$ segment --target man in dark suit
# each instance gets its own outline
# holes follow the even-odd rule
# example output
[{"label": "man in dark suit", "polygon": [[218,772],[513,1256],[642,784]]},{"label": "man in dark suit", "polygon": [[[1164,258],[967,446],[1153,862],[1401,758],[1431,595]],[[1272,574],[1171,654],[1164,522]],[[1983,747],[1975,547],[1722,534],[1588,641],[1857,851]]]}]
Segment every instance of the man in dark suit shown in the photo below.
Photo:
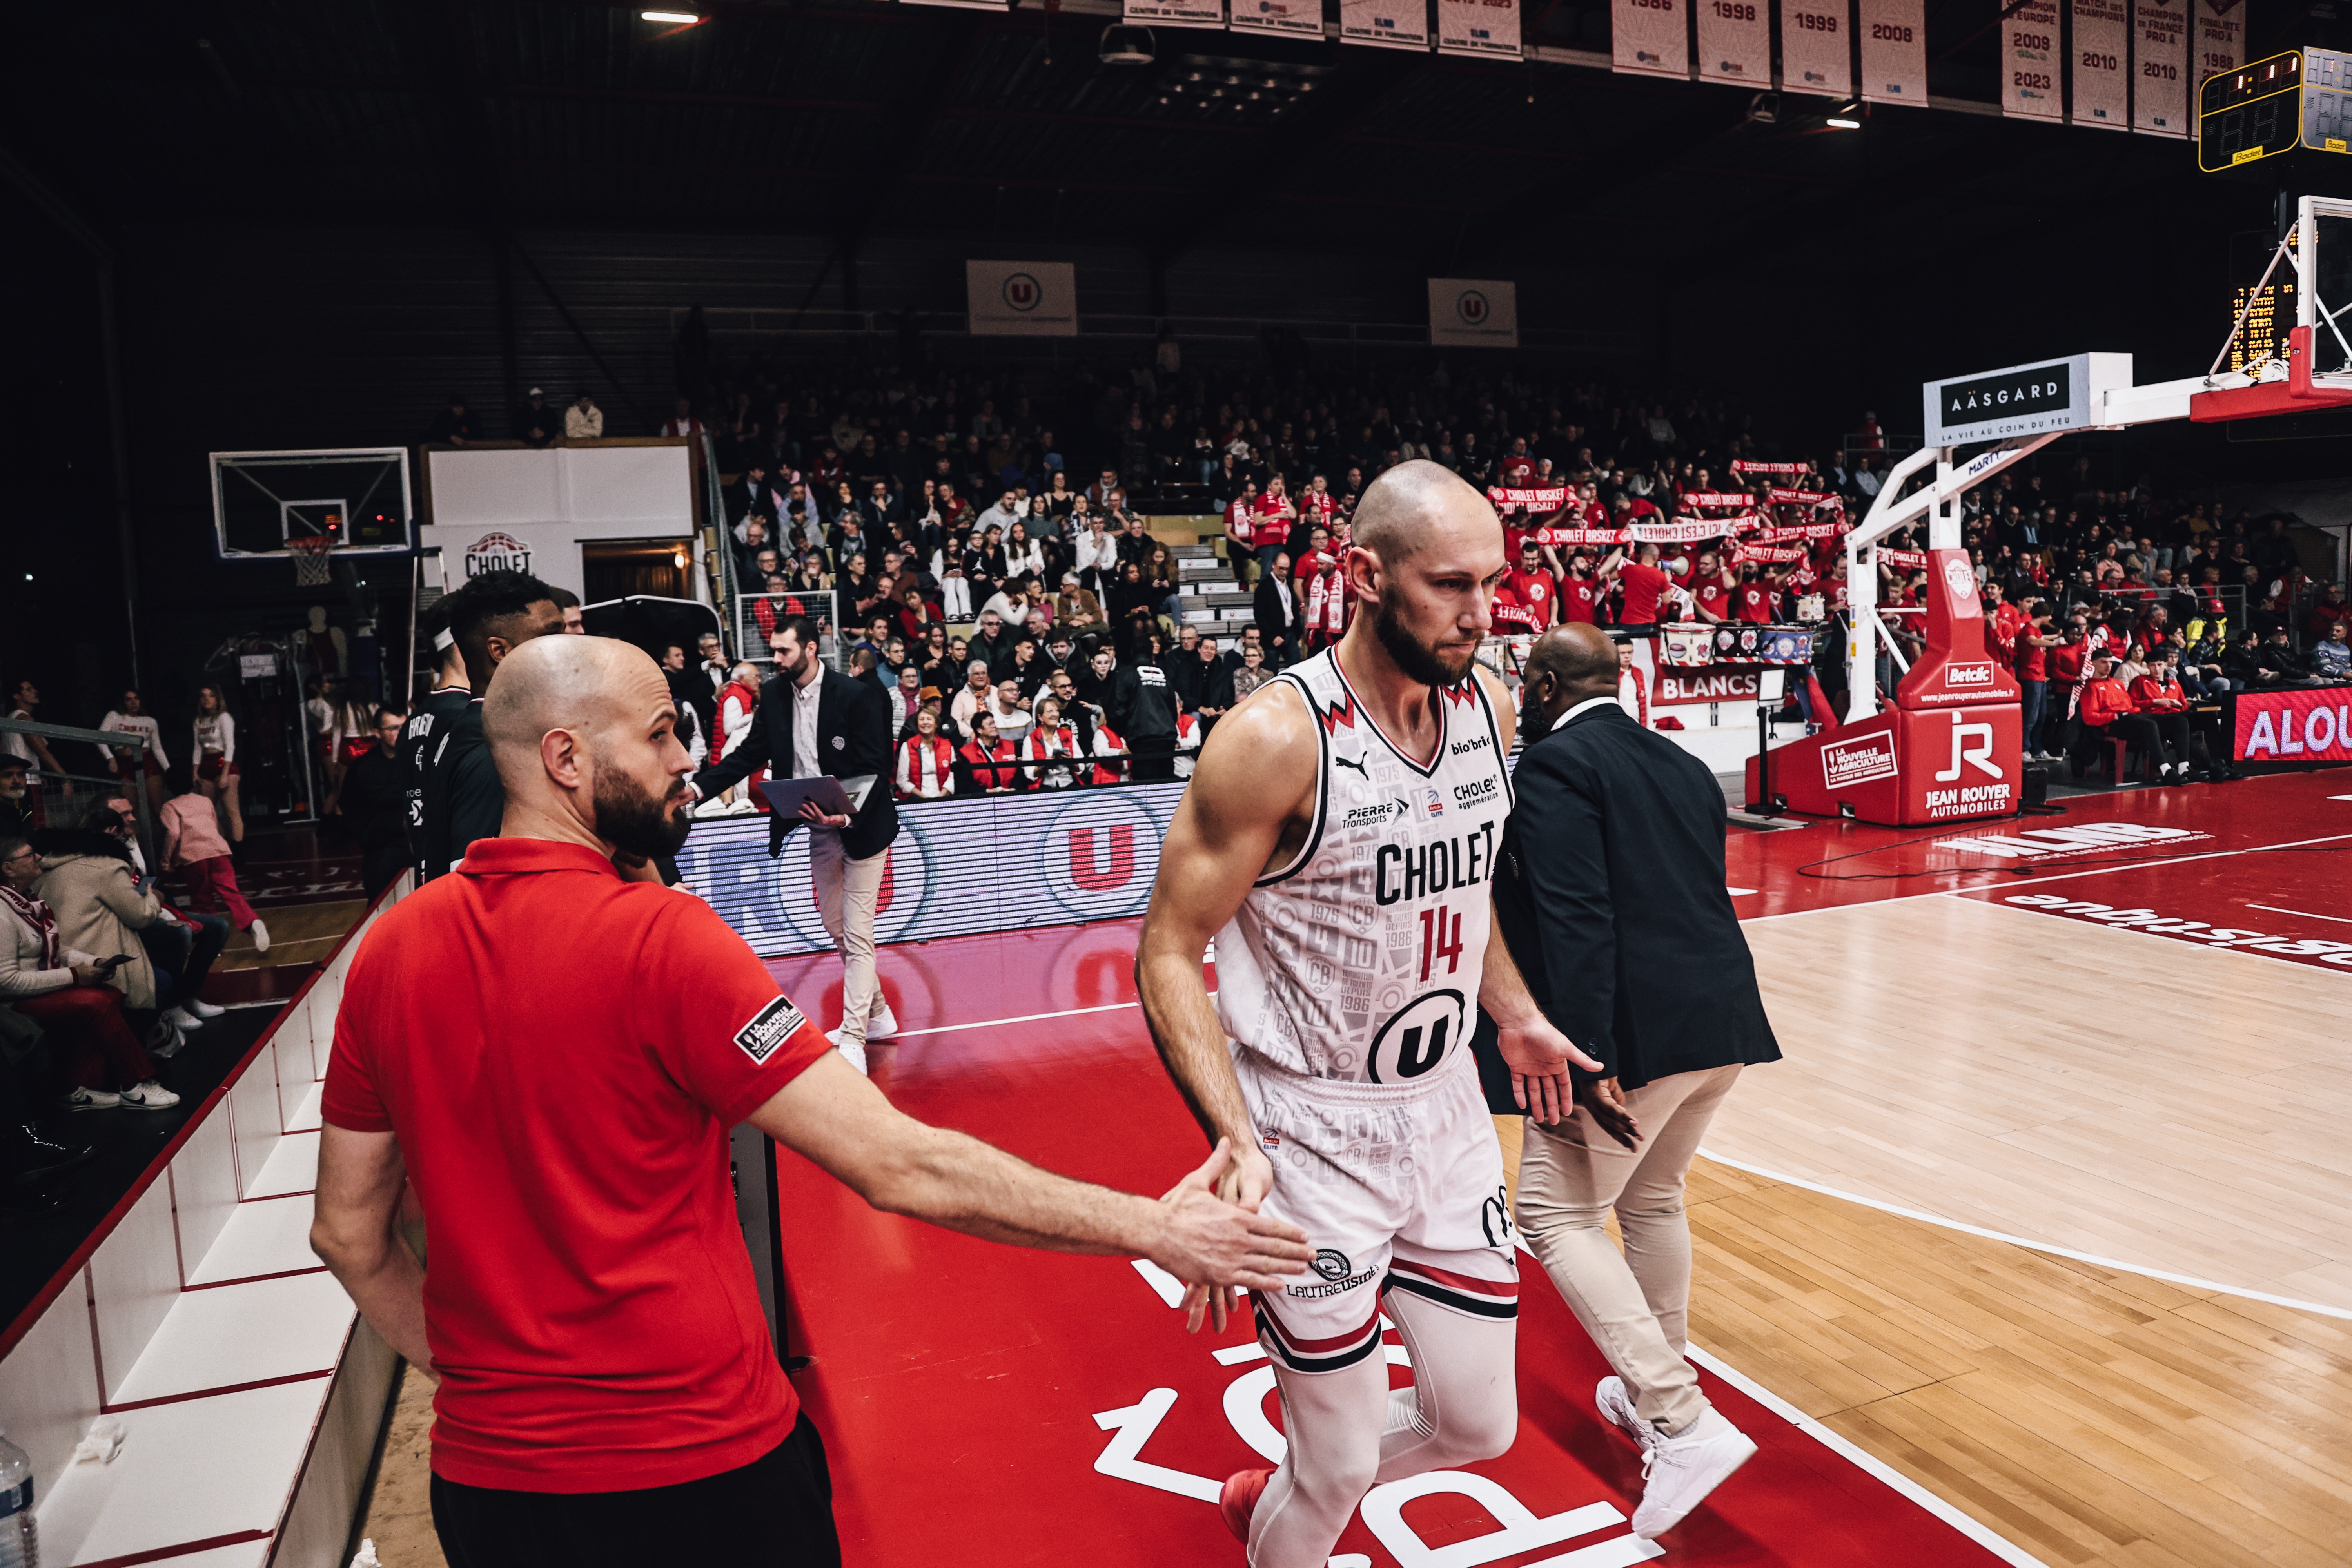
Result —
[{"label": "man in dark suit", "polygon": [[1298,628],[1304,615],[1292,582],[1291,560],[1287,553],[1276,552],[1255,590],[1254,616],[1269,668],[1295,663],[1298,657]]},{"label": "man in dark suit", "polygon": [[[848,1062],[864,1071],[866,1044],[895,1036],[898,1022],[880,992],[875,968],[873,924],[887,853],[899,827],[891,785],[894,741],[887,695],[882,689],[825,667],[818,653],[819,633],[813,620],[798,616],[779,621],[772,641],[779,674],[766,683],[743,744],[695,777],[701,796],[712,797],[763,766],[778,780],[830,774],[843,779],[869,775],[877,781],[854,816],[828,815],[807,804],[801,813],[810,834],[810,865],[823,921],[845,964],[842,1023],[830,1035]],[[781,853],[782,824],[771,839],[771,856]]]},{"label": "man in dark suit", "polygon": [[[1683,1200],[1685,1172],[1708,1122],[1745,1065],[1780,1058],[1725,879],[1725,797],[1708,768],[1668,740],[1638,725],[1618,703],[1618,653],[1606,633],[1574,623],[1544,635],[1529,656],[1520,728],[1528,742],[1513,778],[1515,799],[1495,876],[1496,923],[1544,1015],[1608,1070],[1575,1074],[1575,1113],[1554,1125],[1528,1125],[1515,1206],[1524,1236],[1616,1373],[1595,1391],[1599,1409],[1653,1455],[1633,1531],[1647,1540],[1672,1527],[1755,1451],[1755,1445],[1708,1404],[1685,1355],[1691,1247]],[[1603,1220],[1613,1206],[1626,1241],[1622,1254],[1609,1241]]]}]

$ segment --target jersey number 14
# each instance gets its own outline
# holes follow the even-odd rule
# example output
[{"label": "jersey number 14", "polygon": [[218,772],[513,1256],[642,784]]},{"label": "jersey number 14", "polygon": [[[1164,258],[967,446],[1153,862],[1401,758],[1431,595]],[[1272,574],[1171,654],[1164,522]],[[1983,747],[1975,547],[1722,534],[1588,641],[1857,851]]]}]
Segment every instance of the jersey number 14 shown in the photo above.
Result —
[{"label": "jersey number 14", "polygon": [[1461,936],[1462,917],[1442,907],[1420,911],[1422,930],[1420,980],[1425,982],[1432,978],[1434,961],[1444,960],[1448,974],[1457,972],[1463,947]]}]

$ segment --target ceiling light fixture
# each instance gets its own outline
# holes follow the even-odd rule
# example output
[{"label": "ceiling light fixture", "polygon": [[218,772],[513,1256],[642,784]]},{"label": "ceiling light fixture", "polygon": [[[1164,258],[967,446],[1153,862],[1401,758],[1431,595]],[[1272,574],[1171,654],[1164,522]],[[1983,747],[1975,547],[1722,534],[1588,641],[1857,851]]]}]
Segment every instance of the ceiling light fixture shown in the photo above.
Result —
[{"label": "ceiling light fixture", "polygon": [[703,19],[699,14],[690,12],[662,10],[647,10],[640,13],[642,19],[648,22],[683,26],[690,26],[698,24]]}]

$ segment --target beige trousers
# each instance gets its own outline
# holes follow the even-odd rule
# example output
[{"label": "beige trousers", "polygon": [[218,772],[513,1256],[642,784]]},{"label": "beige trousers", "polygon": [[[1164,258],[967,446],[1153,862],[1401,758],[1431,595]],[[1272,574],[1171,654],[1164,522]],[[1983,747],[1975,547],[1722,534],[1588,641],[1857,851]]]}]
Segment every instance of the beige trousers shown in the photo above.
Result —
[{"label": "beige trousers", "polygon": [[[1710,1407],[1685,1355],[1692,1252],[1684,1200],[1685,1174],[1711,1118],[1741,1071],[1733,1065],[1674,1075],[1626,1093],[1626,1102],[1643,1131],[1639,1148],[1630,1152],[1599,1129],[1583,1109],[1554,1129],[1528,1121],[1517,1190],[1517,1218],[1522,1234],[1583,1327],[1627,1384],[1638,1415],[1664,1433],[1679,1432]],[[1624,1245],[1622,1254],[1606,1235],[1605,1216],[1615,1208]]]},{"label": "beige trousers", "polygon": [[862,859],[846,857],[839,830],[816,826],[808,829],[811,870],[824,928],[835,942],[844,963],[843,1005],[839,1037],[843,1043],[863,1046],[868,1020],[883,1007],[875,963],[874,921],[888,851]]}]

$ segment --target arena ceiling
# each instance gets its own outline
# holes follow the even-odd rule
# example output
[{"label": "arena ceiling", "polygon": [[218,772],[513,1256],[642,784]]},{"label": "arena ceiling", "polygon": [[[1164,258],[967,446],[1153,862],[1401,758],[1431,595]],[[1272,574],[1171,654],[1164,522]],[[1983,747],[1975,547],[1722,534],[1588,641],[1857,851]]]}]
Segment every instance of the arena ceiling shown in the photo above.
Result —
[{"label": "arena ceiling", "polygon": [[606,0],[92,1],[17,14],[0,120],[8,148],[100,225],[121,231],[266,221],[819,233],[851,241],[879,229],[1135,243],[1165,258],[1201,240],[1389,248],[1470,227],[1556,263],[1651,252],[1666,267],[1884,238],[1906,226],[1923,243],[1963,226],[1973,240],[2013,243],[2152,203],[2243,213],[2245,197],[2199,183],[2187,143],[2003,120],[1993,111],[1995,0],[1928,0],[1934,108],[1876,110],[1859,132],[1825,129],[1829,100],[1781,95],[1776,124],[1753,119],[1750,90],[1611,75],[1604,0],[1526,0],[1537,59],[1515,66],[1204,31],[1160,29],[1151,66],[1108,66],[1096,58],[1109,0],[983,12],[890,3],[729,0],[681,30]]}]

